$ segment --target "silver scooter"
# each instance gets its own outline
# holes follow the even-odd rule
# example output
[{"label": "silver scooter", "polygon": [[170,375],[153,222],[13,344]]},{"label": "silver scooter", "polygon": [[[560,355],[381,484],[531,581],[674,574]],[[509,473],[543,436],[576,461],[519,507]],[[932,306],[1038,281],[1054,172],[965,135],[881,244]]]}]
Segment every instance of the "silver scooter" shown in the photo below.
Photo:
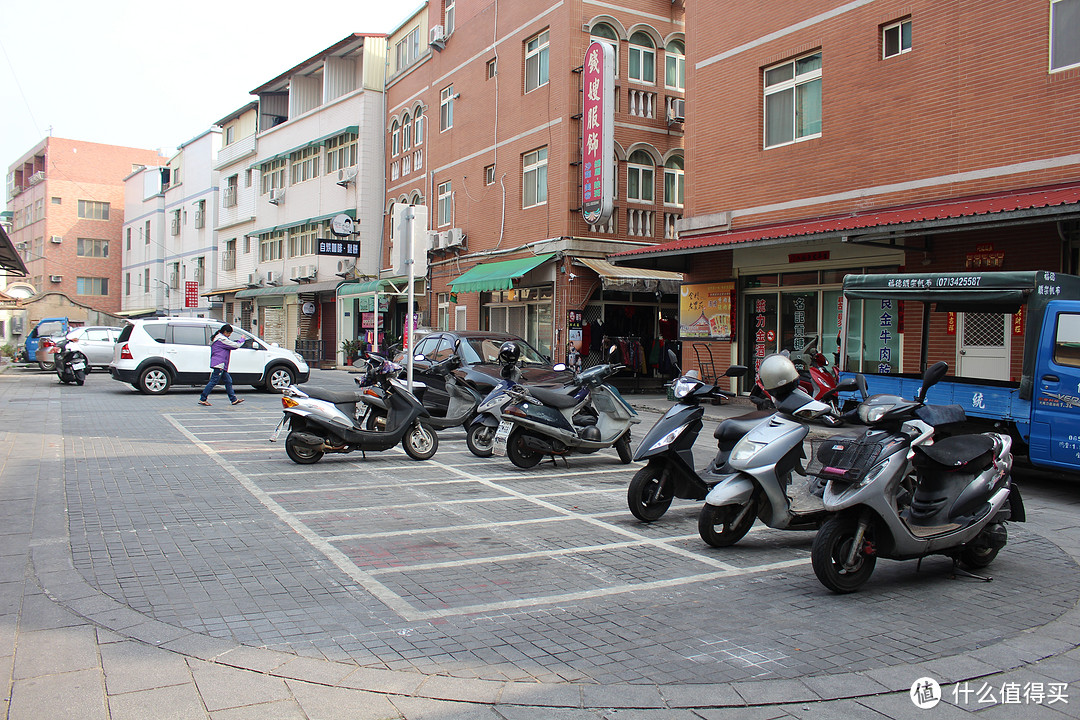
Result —
[{"label": "silver scooter", "polygon": [[[698,528],[700,537],[712,547],[728,547],[743,538],[759,517],[770,529],[811,530],[818,528],[828,515],[819,499],[824,483],[807,476],[803,443],[809,433],[808,422],[817,421],[828,427],[835,427],[838,423],[831,406],[815,400],[797,386],[798,373],[789,357],[775,354],[763,361],[790,365],[790,375],[795,378],[788,386],[770,390],[777,412],[762,420],[737,442],[722,467],[710,466],[703,479],[713,485],[699,514]],[[855,390],[854,381],[849,381],[838,387],[842,390]]]},{"label": "silver scooter", "polygon": [[[815,538],[811,555],[813,568],[820,582],[835,593],[853,593],[869,579],[878,557],[898,560],[917,559],[936,554],[952,557],[954,565],[974,570],[989,565],[1007,542],[1006,521],[1025,521],[1025,509],[1018,489],[1011,481],[1011,439],[1007,434],[990,432],[933,440],[936,426],[964,420],[963,407],[925,405],[926,392],[946,375],[949,365],[940,361],[926,370],[921,388],[914,401],[888,395],[865,396],[857,412],[872,427],[857,438],[837,438],[822,445],[817,452],[821,476],[829,478],[823,497],[823,508],[832,513]],[[908,462],[916,472],[913,489],[906,486]]]}]

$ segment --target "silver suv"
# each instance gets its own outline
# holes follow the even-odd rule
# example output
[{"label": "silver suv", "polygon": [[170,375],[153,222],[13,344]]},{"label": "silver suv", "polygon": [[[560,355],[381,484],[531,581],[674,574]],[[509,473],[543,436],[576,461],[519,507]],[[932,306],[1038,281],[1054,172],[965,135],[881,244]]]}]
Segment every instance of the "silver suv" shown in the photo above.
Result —
[{"label": "silver suv", "polygon": [[[172,317],[132,321],[122,331],[116,343],[109,371],[114,379],[131,384],[142,393],[154,395],[164,393],[173,385],[202,386],[208,381],[210,373],[210,340],[223,322],[209,319]],[[232,340],[244,340],[244,345],[232,352],[228,369],[235,385],[246,384],[273,392],[280,392],[290,385],[308,381],[310,370],[304,359],[297,353],[272,345],[238,328],[234,328]]]}]

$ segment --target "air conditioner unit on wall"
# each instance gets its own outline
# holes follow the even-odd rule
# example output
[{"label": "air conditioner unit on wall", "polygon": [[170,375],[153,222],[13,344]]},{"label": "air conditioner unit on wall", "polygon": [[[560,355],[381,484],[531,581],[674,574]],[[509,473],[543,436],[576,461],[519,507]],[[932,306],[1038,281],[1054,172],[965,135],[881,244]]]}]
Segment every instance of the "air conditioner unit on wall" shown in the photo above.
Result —
[{"label": "air conditioner unit on wall", "polygon": [[673,98],[670,105],[668,121],[670,123],[681,123],[685,122],[685,100],[681,98]]},{"label": "air conditioner unit on wall", "polygon": [[271,285],[280,286],[281,282],[280,273],[272,271],[268,271],[266,274],[266,280],[267,284]]},{"label": "air conditioner unit on wall", "polygon": [[439,250],[442,246],[443,238],[443,234],[437,231],[428,231],[427,235],[428,241],[428,245],[431,250]]},{"label": "air conditioner unit on wall", "polygon": [[445,46],[445,42],[447,38],[445,34],[445,29],[443,25],[434,25],[429,32],[429,44],[440,50]]},{"label": "air conditioner unit on wall", "polygon": [[60,275],[50,275],[49,280],[53,283],[58,283],[62,282],[64,276]]},{"label": "air conditioner unit on wall", "polygon": [[61,244],[63,239],[62,236],[54,235],[50,238],[51,243],[56,244]]},{"label": "air conditioner unit on wall", "polygon": [[249,287],[258,286],[262,284],[262,280],[259,273],[249,273],[248,275],[247,284]]},{"label": "air conditioner unit on wall", "polygon": [[343,168],[339,170],[337,184],[343,187],[347,187],[350,183],[354,181],[357,175],[357,167],[351,167],[349,168]]},{"label": "air conditioner unit on wall", "polygon": [[465,236],[463,232],[460,228],[452,228],[446,232],[445,247],[460,247],[463,243]]},{"label": "air conditioner unit on wall", "polygon": [[280,204],[284,200],[285,196],[285,188],[277,188],[270,191],[269,203],[276,205]]}]

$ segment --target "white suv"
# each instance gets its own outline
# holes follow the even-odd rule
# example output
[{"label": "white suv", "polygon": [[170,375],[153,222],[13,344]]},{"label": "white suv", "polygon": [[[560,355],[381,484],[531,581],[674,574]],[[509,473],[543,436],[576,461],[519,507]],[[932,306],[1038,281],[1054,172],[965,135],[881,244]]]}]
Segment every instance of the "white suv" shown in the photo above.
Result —
[{"label": "white suv", "polygon": [[[142,393],[154,395],[166,392],[173,384],[203,387],[210,377],[210,339],[223,323],[214,319],[168,317],[133,321],[123,329],[116,343],[109,371],[114,379],[131,384]],[[246,384],[279,393],[291,384],[307,382],[310,372],[309,367],[299,354],[265,342],[236,327],[231,339],[245,341],[243,346],[233,351],[229,363],[229,372],[235,384]]]}]

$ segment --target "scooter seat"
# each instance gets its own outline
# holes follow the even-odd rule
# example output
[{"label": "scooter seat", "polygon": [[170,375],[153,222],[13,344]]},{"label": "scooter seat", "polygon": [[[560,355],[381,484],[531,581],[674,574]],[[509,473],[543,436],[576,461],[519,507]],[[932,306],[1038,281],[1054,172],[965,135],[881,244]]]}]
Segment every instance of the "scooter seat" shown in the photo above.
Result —
[{"label": "scooter seat", "polygon": [[992,438],[984,434],[977,435],[963,435],[946,438],[928,446],[916,446],[915,451],[914,464],[918,467],[936,466],[953,471],[961,471],[969,469],[981,469],[986,467],[993,455],[994,443]]},{"label": "scooter seat", "polygon": [[528,392],[539,401],[544,404],[557,409],[563,409],[572,407],[578,404],[579,400],[564,391],[547,390],[539,387],[529,387]]},{"label": "scooter seat", "polygon": [[776,413],[767,409],[748,413],[737,417],[725,419],[719,424],[714,432],[714,437],[719,441],[739,439],[745,435],[766,417]]},{"label": "scooter seat", "polygon": [[357,391],[337,391],[319,387],[309,386],[301,386],[300,389],[309,396],[316,399],[328,401],[335,405],[357,403],[363,395],[363,392]]}]

